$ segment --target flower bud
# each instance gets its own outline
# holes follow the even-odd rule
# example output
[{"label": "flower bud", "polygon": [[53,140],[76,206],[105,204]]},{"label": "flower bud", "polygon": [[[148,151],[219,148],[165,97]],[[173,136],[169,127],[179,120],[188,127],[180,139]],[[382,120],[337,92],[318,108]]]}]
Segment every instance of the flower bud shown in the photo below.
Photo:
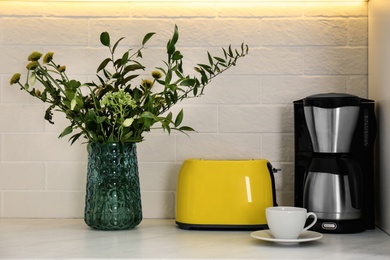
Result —
[{"label": "flower bud", "polygon": [[150,80],[147,79],[142,81],[142,86],[148,89],[152,87],[153,86],[153,82]]},{"label": "flower bud", "polygon": [[126,118],[122,124],[124,127],[128,127],[131,126],[132,122],[133,124],[134,118],[127,118],[127,120]]},{"label": "flower bud", "polygon": [[17,73],[13,75],[10,80],[10,85],[12,85],[18,83],[20,79],[21,75],[20,73]]},{"label": "flower bud", "polygon": [[48,63],[52,61],[54,54],[54,52],[48,52],[43,58],[43,62],[46,63]]},{"label": "flower bud", "polygon": [[77,104],[76,95],[71,101],[71,108],[69,109],[74,110]]},{"label": "flower bud", "polygon": [[42,54],[42,53],[35,51],[28,56],[28,61],[37,61],[41,58]]},{"label": "flower bud", "polygon": [[60,73],[63,72],[67,71],[66,70],[66,66],[58,66],[58,68],[57,68]]},{"label": "flower bud", "polygon": [[162,73],[160,71],[156,70],[154,71],[152,71],[152,75],[154,79],[158,79],[162,77]]},{"label": "flower bud", "polygon": [[28,64],[27,64],[26,68],[29,70],[34,70],[38,67],[39,63],[36,61],[32,61]]}]

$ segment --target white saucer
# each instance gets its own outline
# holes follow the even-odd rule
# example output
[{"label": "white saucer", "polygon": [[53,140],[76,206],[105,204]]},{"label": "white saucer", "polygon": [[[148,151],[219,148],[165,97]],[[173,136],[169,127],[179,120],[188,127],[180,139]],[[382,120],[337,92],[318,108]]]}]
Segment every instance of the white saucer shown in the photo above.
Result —
[{"label": "white saucer", "polygon": [[270,230],[259,230],[261,231],[256,231],[251,233],[250,235],[254,238],[266,241],[274,242],[280,244],[287,245],[291,245],[303,242],[307,242],[317,240],[323,237],[324,236],[320,233],[312,231],[305,231],[296,239],[278,239],[274,238]]}]

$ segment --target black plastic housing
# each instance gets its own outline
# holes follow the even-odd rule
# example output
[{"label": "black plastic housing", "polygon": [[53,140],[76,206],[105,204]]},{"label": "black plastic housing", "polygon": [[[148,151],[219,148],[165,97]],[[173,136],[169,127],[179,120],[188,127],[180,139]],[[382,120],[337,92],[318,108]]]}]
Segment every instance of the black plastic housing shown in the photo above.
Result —
[{"label": "black plastic housing", "polygon": [[[374,145],[377,129],[377,124],[375,114],[375,102],[371,100],[360,98],[360,109],[357,124],[351,144],[350,152],[347,156],[359,164],[363,176],[362,205],[362,216],[360,220],[342,221],[334,221],[337,227],[333,229],[328,229],[323,227],[324,223],[326,224],[334,220],[323,220],[319,219],[318,223],[311,229],[319,232],[328,233],[353,233],[375,228],[375,213],[374,182]],[[305,175],[312,161],[313,157],[317,157],[320,155],[313,152],[312,144],[304,115],[304,99],[293,101],[294,109],[294,133],[295,155],[294,178],[295,182],[294,193],[294,202],[296,207],[303,207],[303,192]],[[325,156],[346,156],[339,154],[328,154]],[[335,104],[331,102],[330,104],[331,108]],[[354,104],[356,100],[351,99]]]}]

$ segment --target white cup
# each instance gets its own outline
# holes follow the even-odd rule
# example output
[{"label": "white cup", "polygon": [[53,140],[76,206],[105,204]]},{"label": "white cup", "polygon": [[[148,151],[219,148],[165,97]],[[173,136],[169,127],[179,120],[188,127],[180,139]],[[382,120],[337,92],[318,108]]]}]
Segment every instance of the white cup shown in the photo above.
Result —
[{"label": "white cup", "polygon": [[[317,220],[317,216],[312,212],[307,213],[307,211],[305,208],[291,207],[270,207],[266,209],[266,217],[269,228],[274,238],[279,239],[297,239],[301,233],[309,229],[315,224]],[[315,217],[311,224],[306,227],[304,227],[306,220],[310,216]]]}]

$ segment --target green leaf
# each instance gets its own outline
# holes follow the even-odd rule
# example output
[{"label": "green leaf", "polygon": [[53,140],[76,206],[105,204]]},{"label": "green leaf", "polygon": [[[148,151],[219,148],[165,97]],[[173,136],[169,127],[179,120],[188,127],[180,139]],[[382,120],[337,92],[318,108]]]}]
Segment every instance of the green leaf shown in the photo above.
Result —
[{"label": "green leaf", "polygon": [[108,32],[102,32],[100,36],[100,42],[105,46],[109,47],[110,45],[110,37]]},{"label": "green leaf", "polygon": [[156,67],[157,70],[159,70],[165,74],[166,74],[166,72],[163,68],[159,67]]},{"label": "green leaf", "polygon": [[164,98],[167,105],[169,108],[172,104],[171,98],[171,94],[170,92],[166,92],[165,94],[164,92]]},{"label": "green leaf", "polygon": [[96,83],[94,82],[87,82],[82,84],[84,85],[82,86],[96,87],[97,87]]},{"label": "green leaf", "polygon": [[125,85],[130,81],[135,78],[139,76],[139,74],[134,74],[136,75],[131,75],[123,79],[121,82],[122,85]]},{"label": "green leaf", "polygon": [[226,63],[226,61],[222,58],[218,57],[214,57],[214,59],[221,63]]},{"label": "green leaf", "polygon": [[115,72],[111,77],[114,79],[121,79],[122,77],[123,76],[119,73]]},{"label": "green leaf", "polygon": [[229,45],[229,56],[233,58],[234,57],[232,49],[232,47],[233,46]]},{"label": "green leaf", "polygon": [[181,51],[175,51],[172,56],[172,60],[177,61],[175,60],[179,60],[183,58],[183,55],[179,52]]},{"label": "green leaf", "polygon": [[242,55],[248,54],[249,50],[249,49],[248,45],[244,45],[244,43],[242,43],[241,46]]},{"label": "green leaf", "polygon": [[109,137],[108,140],[108,142],[112,142],[110,143],[115,142],[114,132],[112,132]]},{"label": "green leaf", "polygon": [[114,45],[112,49],[112,53],[114,53],[116,48],[117,48],[118,45],[120,41],[121,41],[126,37],[121,37]]},{"label": "green leaf", "polygon": [[88,113],[86,115],[89,120],[97,122],[96,121],[96,113],[92,110],[88,110]]},{"label": "green leaf", "polygon": [[172,55],[175,51],[176,50],[175,45],[172,41],[173,40],[169,40],[167,44],[167,53],[170,55]]},{"label": "green leaf", "polygon": [[203,64],[199,64],[197,65],[201,67],[209,73],[212,74],[214,74],[214,72],[213,72],[211,67],[207,65]]},{"label": "green leaf", "polygon": [[169,125],[170,124],[165,124],[163,123],[162,125],[165,130],[167,130],[168,134],[172,133],[171,132],[171,129]]},{"label": "green leaf", "polygon": [[122,65],[125,65],[126,64],[128,60],[129,54],[128,52],[125,52],[122,57],[121,62]]},{"label": "green leaf", "polygon": [[77,141],[82,134],[83,133],[78,133],[74,135],[68,140],[71,141],[71,145],[76,141]]},{"label": "green leaf", "polygon": [[126,66],[123,71],[123,74],[127,74],[125,73],[136,70],[142,69],[142,70],[146,68],[140,64],[132,64],[127,66]]},{"label": "green leaf", "polygon": [[178,94],[176,90],[173,94],[173,96],[172,100],[174,103],[175,105],[178,101]]},{"label": "green leaf", "polygon": [[205,70],[201,69],[198,71],[201,75],[201,81],[202,85],[206,85],[208,82],[208,78],[205,72]]},{"label": "green leaf", "polygon": [[171,55],[175,52],[176,49],[175,44],[177,43],[179,36],[178,29],[177,25],[175,25],[174,32],[172,37],[173,38],[169,40],[167,44],[167,53]]},{"label": "green leaf", "polygon": [[184,78],[183,74],[178,70],[175,70],[175,74],[178,76],[179,80]]},{"label": "green leaf", "polygon": [[198,91],[198,87],[194,87],[193,90],[193,94],[196,98]]},{"label": "green leaf", "polygon": [[122,137],[122,141],[124,141],[124,142],[128,139],[133,135],[133,131],[131,131],[127,133]]},{"label": "green leaf", "polygon": [[46,90],[42,92],[41,96],[41,100],[44,102],[46,102],[47,98],[47,91]]},{"label": "green leaf", "polygon": [[105,85],[105,83],[103,79],[103,78],[98,75],[96,75],[99,80],[101,85]]},{"label": "green leaf", "polygon": [[106,67],[107,65],[111,60],[110,58],[106,58],[103,62],[102,60],[102,64],[101,62],[98,68],[97,67],[96,73],[97,73]]},{"label": "green leaf", "polygon": [[223,48],[222,48],[224,55],[225,59],[227,59],[227,53],[225,49]]},{"label": "green leaf", "polygon": [[162,85],[165,85],[165,81],[164,80],[156,79],[156,83],[157,82]]},{"label": "green leaf", "polygon": [[182,122],[184,113],[182,108],[181,110],[178,115],[177,115],[174,123],[175,127],[179,126]]},{"label": "green leaf", "polygon": [[67,126],[59,136],[59,138],[61,138],[71,133],[73,130],[72,126],[68,126],[68,128]]},{"label": "green leaf", "polygon": [[142,97],[142,91],[141,91],[137,88],[133,90],[133,95],[132,95],[134,100],[137,101]]},{"label": "green leaf", "polygon": [[69,83],[70,87],[74,90],[75,90],[81,86],[81,83],[79,81],[75,80],[70,80]]},{"label": "green leaf", "polygon": [[175,84],[170,84],[166,86],[168,87],[166,88],[168,88],[172,91],[176,91],[177,89],[177,85]]},{"label": "green leaf", "polygon": [[103,69],[103,73],[104,75],[107,79],[111,78],[111,76],[112,74],[108,71],[105,69]]},{"label": "green leaf", "polygon": [[53,113],[52,111],[55,107],[55,105],[51,105],[50,107],[46,109],[44,118],[51,124],[55,124],[54,123],[52,120]]},{"label": "green leaf", "polygon": [[95,122],[99,124],[105,121],[107,117],[105,116],[96,116],[94,120],[95,120]]},{"label": "green leaf", "polygon": [[82,97],[78,96],[76,96],[77,105],[79,109],[83,107],[84,107],[84,101]]},{"label": "green leaf", "polygon": [[155,34],[155,32],[151,32],[147,34],[146,34],[143,39],[142,44],[143,45],[145,45],[150,38]]},{"label": "green leaf", "polygon": [[152,126],[152,122],[151,118],[143,118],[144,120],[144,126],[146,129],[150,129],[151,124]]},{"label": "green leaf", "polygon": [[184,72],[183,69],[183,65],[182,67],[183,63],[182,60],[179,60],[178,63],[178,71],[182,73]]},{"label": "green leaf", "polygon": [[178,26],[176,24],[174,28],[174,33],[172,39],[172,43],[175,44],[177,43],[179,36],[178,30]]},{"label": "green leaf", "polygon": [[173,71],[169,70],[165,78],[165,85],[169,85],[170,81],[171,83],[172,76],[172,72]]},{"label": "green leaf", "polygon": [[183,126],[181,127],[177,130],[184,131],[196,131],[194,129],[188,126]]},{"label": "green leaf", "polygon": [[122,58],[118,58],[120,59],[116,59],[113,63],[115,68],[120,68],[122,65],[123,67],[122,62]]},{"label": "green leaf", "polygon": [[172,112],[169,112],[167,116],[166,117],[166,121],[171,122],[172,120],[173,115]]},{"label": "green leaf", "polygon": [[75,95],[75,91],[68,89],[65,91],[65,95],[68,100],[72,100],[73,99]]},{"label": "green leaf", "polygon": [[212,57],[209,52],[207,52],[208,57],[210,65],[213,66],[214,62],[213,64],[213,61]]},{"label": "green leaf", "polygon": [[152,113],[148,111],[143,112],[140,116],[140,118],[147,118],[156,119],[156,116]]}]

